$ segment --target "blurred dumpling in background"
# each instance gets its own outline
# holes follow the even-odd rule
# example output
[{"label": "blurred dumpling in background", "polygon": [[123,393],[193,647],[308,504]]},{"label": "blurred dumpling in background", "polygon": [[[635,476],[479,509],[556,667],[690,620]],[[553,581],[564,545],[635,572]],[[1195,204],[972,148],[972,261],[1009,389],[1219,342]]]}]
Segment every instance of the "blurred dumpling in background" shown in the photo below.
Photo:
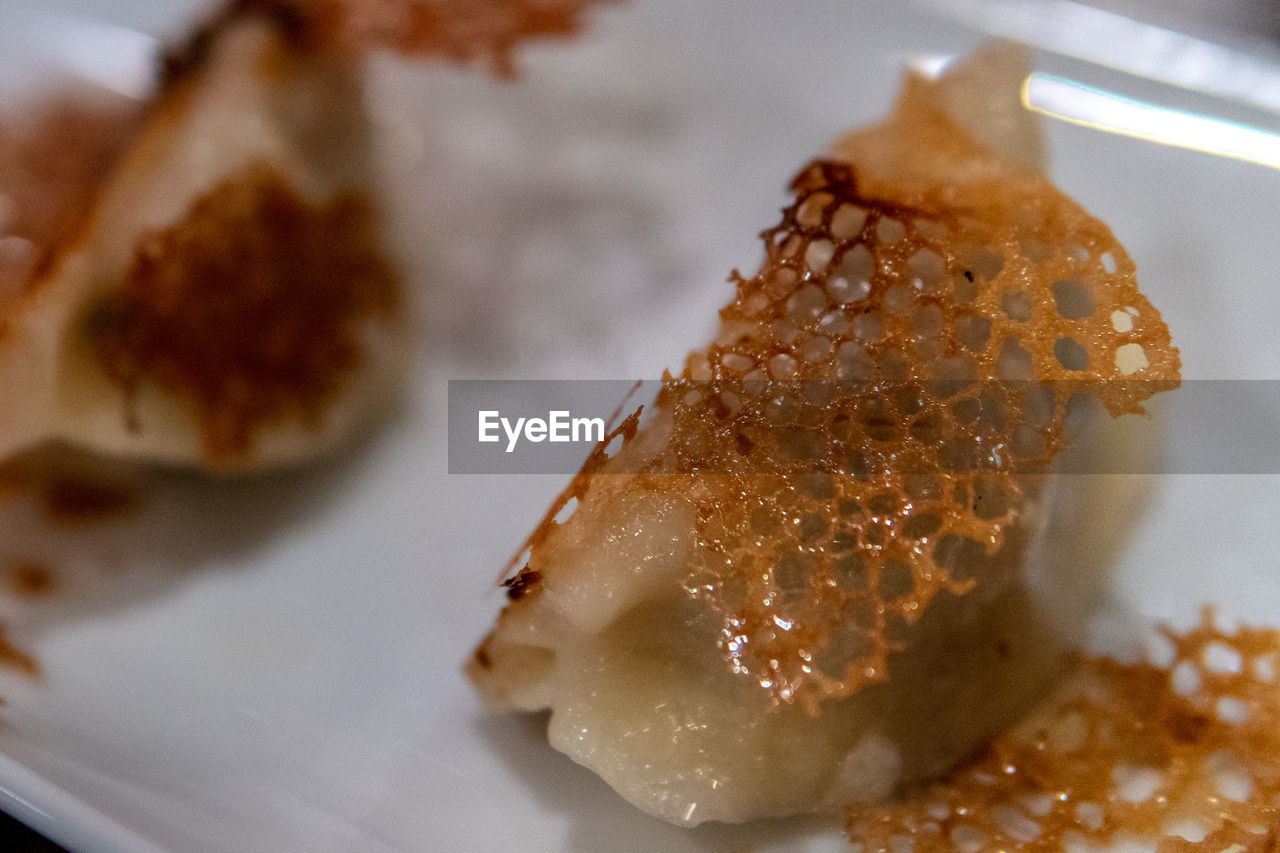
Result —
[{"label": "blurred dumpling in background", "polygon": [[10,234],[0,245],[0,385],[8,396],[0,411],[0,459],[55,439],[110,455],[225,471],[240,471],[291,464],[327,451],[347,438],[389,394],[406,353],[408,298],[383,238],[363,93],[363,62],[367,51],[387,47],[408,55],[483,62],[510,74],[513,48],[525,37],[572,32],[588,2],[328,2],[324,0],[242,0],[228,7],[167,57],[157,94],[141,107],[101,102],[38,105],[0,134],[10,167],[0,166],[0,191],[8,201],[1,224]]}]

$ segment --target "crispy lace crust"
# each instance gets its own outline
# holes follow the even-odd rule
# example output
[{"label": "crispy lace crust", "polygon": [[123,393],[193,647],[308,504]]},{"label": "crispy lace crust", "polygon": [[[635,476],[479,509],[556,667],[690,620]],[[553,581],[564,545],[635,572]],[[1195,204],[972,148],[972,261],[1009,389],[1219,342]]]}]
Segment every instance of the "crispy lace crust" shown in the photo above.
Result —
[{"label": "crispy lace crust", "polygon": [[1108,846],[1123,839],[1155,844],[1160,853],[1183,851],[1272,851],[1280,841],[1280,693],[1275,676],[1280,657],[1280,631],[1244,628],[1230,634],[1215,626],[1211,610],[1206,610],[1201,625],[1183,635],[1161,629],[1175,652],[1168,666],[1122,664],[1107,659],[1088,661],[1046,708],[1021,727],[999,739],[983,757],[948,780],[916,792],[895,805],[852,805],[846,818],[850,839],[866,850],[957,850],[1060,851],[1069,843]]},{"label": "crispy lace crust", "polygon": [[[1159,314],[1137,290],[1131,261],[1108,229],[1038,176],[1013,169],[984,183],[968,199],[916,193],[898,199],[863,193],[853,166],[819,160],[794,180],[795,199],[779,225],[763,233],[766,261],[753,278],[737,277],[737,296],[721,313],[722,330],[713,346],[692,355],[680,377],[667,377],[655,404],[656,420],[668,419],[670,432],[661,451],[648,457],[631,478],[599,485],[604,489],[643,489],[695,501],[699,539],[687,590],[723,615],[721,646],[728,665],[782,701],[801,701],[814,711],[822,698],[846,696],[887,676],[887,658],[938,591],[964,593],[983,580],[983,563],[1037,497],[1039,478],[1064,443],[1064,422],[1075,397],[1097,397],[1112,414],[1142,411],[1141,401],[1178,381],[1179,359]],[[572,497],[581,497],[611,461],[602,451],[594,455],[529,541],[534,547],[555,528],[555,516]],[[639,435],[634,417],[617,429],[624,449]]]}]

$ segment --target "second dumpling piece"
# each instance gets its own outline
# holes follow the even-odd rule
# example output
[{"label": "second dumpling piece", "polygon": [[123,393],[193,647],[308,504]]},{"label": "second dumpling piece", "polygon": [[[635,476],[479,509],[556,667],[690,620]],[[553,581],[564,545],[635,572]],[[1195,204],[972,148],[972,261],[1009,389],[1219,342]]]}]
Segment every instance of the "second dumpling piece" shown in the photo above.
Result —
[{"label": "second dumpling piece", "polygon": [[[681,375],[666,380],[653,406],[619,424],[622,447],[613,457],[598,450],[530,539],[527,564],[508,581],[510,601],[467,669],[493,709],[551,710],[548,739],[639,807],[672,822],[734,821],[836,808],[852,800],[873,800],[950,768],[1014,722],[1054,683],[1064,647],[1028,581],[1028,556],[1044,522],[1046,481],[1073,394],[1093,394],[1114,414],[1141,411],[1141,400],[1178,380],[1178,358],[1159,314],[1137,290],[1132,264],[1109,230],[1034,172],[1036,129],[1017,102],[1023,60],[999,52],[979,57],[936,81],[912,75],[890,121],[841,140],[831,156],[802,170],[781,224],[765,232],[765,261],[723,310],[716,341],[691,355]],[[966,122],[979,102],[985,118],[972,133]],[[570,500],[577,506],[564,522],[555,519]],[[1113,324],[1115,310],[1133,322]]]}]

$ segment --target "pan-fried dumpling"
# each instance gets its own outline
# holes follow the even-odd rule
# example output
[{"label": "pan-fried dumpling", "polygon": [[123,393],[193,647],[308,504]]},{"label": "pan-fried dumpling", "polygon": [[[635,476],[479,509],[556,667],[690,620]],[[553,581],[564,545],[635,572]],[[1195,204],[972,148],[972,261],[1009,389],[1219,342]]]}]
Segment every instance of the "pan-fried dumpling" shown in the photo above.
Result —
[{"label": "pan-fried dumpling", "polygon": [[7,311],[0,349],[0,382],[13,402],[0,413],[0,455],[8,455],[44,440],[61,439],[105,453],[223,469],[239,469],[291,462],[327,448],[350,430],[394,374],[402,332],[399,285],[382,253],[369,191],[371,177],[358,67],[348,56],[296,52],[269,20],[250,16],[224,21],[172,74],[109,174],[96,189],[86,216]]},{"label": "pan-fried dumpling", "polygon": [[406,297],[380,235],[368,122],[363,107],[363,55],[387,47],[406,55],[482,61],[510,74],[513,47],[529,37],[572,33],[592,0],[545,0],[338,2],[327,0],[234,0],[167,60],[159,92],[137,118],[124,108],[104,124],[94,106],[51,116],[29,145],[59,145],[55,132],[74,134],[77,144],[56,159],[44,185],[18,170],[19,186],[6,186],[0,169],[0,194],[43,204],[18,210],[27,228],[12,246],[0,241],[0,384],[10,396],[0,411],[0,459],[52,439],[103,453],[230,472],[289,464],[323,453],[352,433],[392,386],[406,347]]},{"label": "pan-fried dumpling", "polygon": [[608,438],[622,445],[611,457],[601,445],[528,542],[528,563],[508,581],[509,602],[468,665],[469,674],[492,709],[549,710],[551,744],[596,772],[633,804],[670,822],[690,824],[809,812],[887,796],[906,783],[935,775],[977,750],[1026,711],[1055,681],[1064,645],[1029,578],[1044,518],[1051,460],[1061,447],[1069,403],[1080,394],[1097,398],[1113,414],[1141,411],[1141,400],[1177,382],[1178,358],[1159,314],[1136,289],[1132,263],[1108,230],[1031,169],[1039,133],[1015,104],[1024,61],[998,53],[978,57],[937,81],[911,75],[890,121],[838,141],[831,155],[801,171],[781,224],[764,233],[765,260],[754,277],[740,277],[714,343],[690,356],[681,375],[667,378],[653,405],[625,419]]}]

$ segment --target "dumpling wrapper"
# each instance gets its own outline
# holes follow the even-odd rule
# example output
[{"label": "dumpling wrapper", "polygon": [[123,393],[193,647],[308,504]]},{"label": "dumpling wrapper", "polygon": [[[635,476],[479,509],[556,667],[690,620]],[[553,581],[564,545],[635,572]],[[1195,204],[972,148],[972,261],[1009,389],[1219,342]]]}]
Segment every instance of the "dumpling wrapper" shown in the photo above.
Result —
[{"label": "dumpling wrapper", "polygon": [[0,383],[13,402],[0,410],[0,458],[52,439],[66,441],[107,454],[230,471],[292,463],[324,451],[345,437],[383,393],[397,368],[404,336],[397,281],[383,257],[369,194],[372,176],[358,62],[348,55],[296,52],[267,19],[249,15],[224,22],[147,108],[143,125],[101,185],[83,223],[5,315],[0,345]]},{"label": "dumpling wrapper", "polygon": [[[1044,518],[1044,471],[1060,443],[1067,393],[1051,394],[1042,413],[1029,387],[992,384],[1014,367],[1033,379],[1102,380],[1090,388],[1113,413],[1141,410],[1140,400],[1176,381],[1179,362],[1157,313],[1136,291],[1130,262],[1108,231],[1026,167],[1041,162],[1039,130],[1017,100],[1026,58],[996,51],[959,67],[936,82],[912,75],[890,121],[837,142],[833,159],[802,171],[783,224],[765,233],[766,263],[757,277],[743,279],[712,347],[692,354],[682,376],[668,379],[644,426],[633,417],[619,426],[623,448],[610,458],[600,448],[531,538],[528,562],[508,583],[509,603],[469,663],[468,673],[491,709],[550,710],[550,744],[596,772],[632,804],[667,821],[686,825],[831,810],[851,801],[887,798],[904,784],[937,775],[976,751],[1023,714],[1055,681],[1065,647],[1048,607],[1026,580]],[[1013,423],[967,424],[951,393],[982,406],[986,392],[1001,394],[990,411],[1014,412]],[[1126,385],[1111,353],[1127,345],[1144,346],[1150,361],[1140,384]],[[1057,306],[1050,287],[1073,269],[1096,310]],[[1111,332],[1105,307],[1119,299],[1143,318],[1126,339]],[[1058,358],[1058,335],[1070,333],[1088,358],[1088,369],[1068,372]],[[983,444],[1003,449],[966,468],[948,463],[946,452]],[[773,409],[750,389],[782,379],[802,381]],[[788,456],[795,436],[818,435],[815,456]],[[1035,420],[1041,444],[1014,442],[1017,426]],[[891,407],[893,388],[915,392],[910,415]],[[787,467],[798,458],[850,460],[841,467]],[[574,498],[578,506],[562,524],[554,518]],[[870,245],[879,264],[858,257]]]}]

